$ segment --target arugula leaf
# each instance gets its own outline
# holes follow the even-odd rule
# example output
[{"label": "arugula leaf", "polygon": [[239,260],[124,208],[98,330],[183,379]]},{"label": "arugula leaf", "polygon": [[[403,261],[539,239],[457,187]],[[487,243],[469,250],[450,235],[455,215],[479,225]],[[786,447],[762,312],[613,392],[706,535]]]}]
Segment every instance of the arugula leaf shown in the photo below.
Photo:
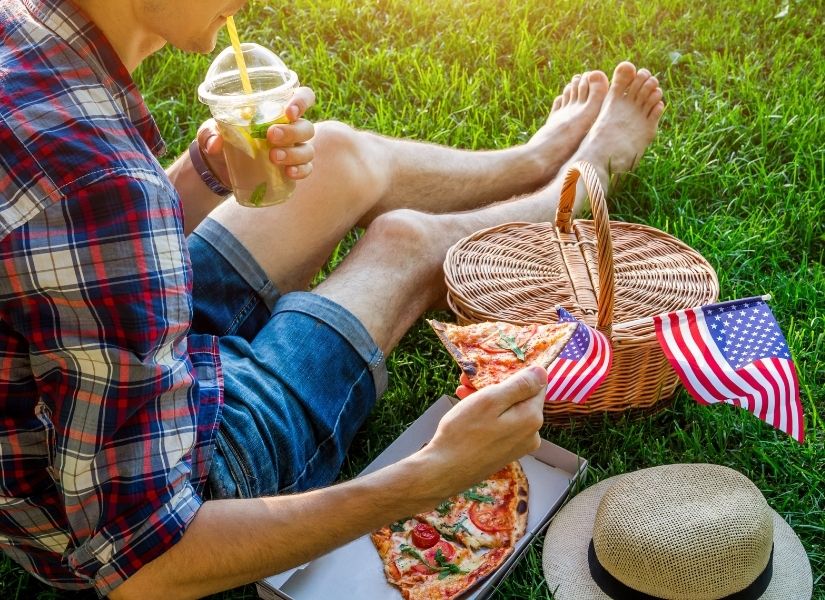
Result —
[{"label": "arugula leaf", "polygon": [[464,532],[469,534],[471,532],[464,525],[467,519],[467,515],[451,526],[456,534],[460,531],[464,531]]},{"label": "arugula leaf", "polygon": [[409,518],[405,518],[395,522],[390,525],[390,530],[393,532],[400,532],[404,531],[404,527],[403,525],[408,519]]},{"label": "arugula leaf", "polygon": [[434,556],[436,563],[441,567],[447,566],[448,562],[441,549],[442,548],[437,548],[436,552]]},{"label": "arugula leaf", "polygon": [[507,336],[501,328],[499,328],[500,343],[499,346],[504,349],[508,349],[512,351],[520,361],[525,362],[526,359],[524,349],[520,347],[516,344],[515,336]]},{"label": "arugula leaf", "polygon": [[439,573],[438,579],[443,579],[452,574],[466,573],[466,571],[462,571],[455,563],[449,563],[439,547],[437,550],[434,557],[436,561],[436,565],[431,564],[424,559],[422,555],[407,544],[401,544],[399,547],[401,553],[411,556],[417,559],[430,569]]},{"label": "arugula leaf", "polygon": [[402,554],[406,554],[415,558],[416,558],[426,565],[429,566],[420,553],[419,553],[407,544],[400,544],[399,548]]},{"label": "arugula leaf", "polygon": [[455,502],[448,500],[443,501],[437,508],[436,506],[436,511],[442,516],[446,516],[450,511]]},{"label": "arugula leaf", "polygon": [[480,494],[473,489],[467,491],[463,493],[464,498],[471,501],[475,501],[481,503],[487,503],[494,504],[495,500],[493,497],[481,494]]}]

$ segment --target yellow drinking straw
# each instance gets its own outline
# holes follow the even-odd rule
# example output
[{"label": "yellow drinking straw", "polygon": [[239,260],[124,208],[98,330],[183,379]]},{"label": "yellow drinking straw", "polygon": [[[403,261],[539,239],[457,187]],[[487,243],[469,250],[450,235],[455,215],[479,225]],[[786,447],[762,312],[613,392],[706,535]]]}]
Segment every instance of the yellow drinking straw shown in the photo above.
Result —
[{"label": "yellow drinking straw", "polygon": [[234,20],[232,16],[228,16],[226,22],[227,29],[233,48],[237,64],[239,69],[242,85],[245,93],[252,94],[253,92],[247,70]]}]

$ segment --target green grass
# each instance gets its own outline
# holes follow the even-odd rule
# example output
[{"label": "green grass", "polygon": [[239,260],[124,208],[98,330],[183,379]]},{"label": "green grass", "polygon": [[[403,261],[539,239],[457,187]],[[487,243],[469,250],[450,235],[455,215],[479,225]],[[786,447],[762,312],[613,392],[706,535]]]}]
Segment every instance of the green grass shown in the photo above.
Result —
[{"label": "green grass", "polygon": [[[275,48],[316,92],[319,102],[309,115],[313,120],[337,119],[378,132],[470,148],[500,148],[523,142],[543,121],[555,95],[573,74],[596,67],[608,72],[623,58],[650,68],[660,79],[668,104],[659,135],[640,166],[611,202],[613,218],[650,224],[680,238],[706,256],[719,273],[722,299],[769,293],[798,367],[808,438],[802,446],[744,412],[727,407],[700,408],[682,391],[670,407],[640,421],[591,421],[578,428],[545,430],[545,437],[590,459],[590,481],[639,468],[673,462],[709,462],[727,465],[749,476],[779,513],[795,528],[809,555],[814,574],[816,598],[825,599],[825,277],[823,263],[825,243],[824,129],[825,35],[816,17],[817,3],[757,0],[699,3],[686,0],[603,2],[596,0],[559,0],[551,5],[541,0],[318,0],[311,2],[283,3],[254,2],[237,17],[242,37]],[[416,326],[389,359],[390,388],[357,437],[343,475],[355,475],[434,400],[454,389],[458,371],[424,325]],[[152,57],[135,76],[170,146],[170,158],[184,149],[208,110],[197,102],[194,90],[212,57],[193,57],[169,50]],[[497,593],[496,598],[551,598],[541,576],[540,539]],[[6,560],[0,563],[0,598],[80,598],[88,595],[52,592]],[[225,599],[256,598],[253,585],[217,596]]]}]

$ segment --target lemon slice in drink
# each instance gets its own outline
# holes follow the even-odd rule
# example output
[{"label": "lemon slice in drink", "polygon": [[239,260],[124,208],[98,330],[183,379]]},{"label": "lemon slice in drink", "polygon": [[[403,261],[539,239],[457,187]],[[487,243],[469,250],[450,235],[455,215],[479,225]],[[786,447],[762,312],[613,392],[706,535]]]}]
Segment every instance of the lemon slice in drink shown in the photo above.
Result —
[{"label": "lemon slice in drink", "polygon": [[248,155],[250,158],[254,158],[259,145],[249,132],[245,126],[239,126],[229,125],[218,122],[217,126],[219,132],[223,138],[224,142],[229,144]]}]

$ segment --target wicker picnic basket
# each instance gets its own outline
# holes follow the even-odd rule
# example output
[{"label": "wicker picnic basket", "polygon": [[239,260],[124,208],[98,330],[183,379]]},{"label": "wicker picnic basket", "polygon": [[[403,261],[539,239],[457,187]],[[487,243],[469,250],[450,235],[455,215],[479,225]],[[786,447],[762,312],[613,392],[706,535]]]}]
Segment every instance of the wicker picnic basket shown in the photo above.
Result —
[{"label": "wicker picnic basket", "polygon": [[[557,305],[606,334],[614,350],[611,372],[586,403],[552,402],[545,403],[545,419],[548,424],[570,423],[571,417],[621,413],[629,410],[636,415],[659,410],[675,391],[678,380],[657,341],[651,315],[707,304],[717,300],[719,289],[715,271],[700,254],[673,236],[645,225],[609,221],[604,192],[593,166],[581,161],[569,169],[564,180],[555,223],[510,223],[480,231],[457,242],[448,252],[444,265],[449,304],[462,324],[494,320],[520,324],[557,322]],[[593,220],[572,220],[572,208],[580,175],[590,198]]]}]

